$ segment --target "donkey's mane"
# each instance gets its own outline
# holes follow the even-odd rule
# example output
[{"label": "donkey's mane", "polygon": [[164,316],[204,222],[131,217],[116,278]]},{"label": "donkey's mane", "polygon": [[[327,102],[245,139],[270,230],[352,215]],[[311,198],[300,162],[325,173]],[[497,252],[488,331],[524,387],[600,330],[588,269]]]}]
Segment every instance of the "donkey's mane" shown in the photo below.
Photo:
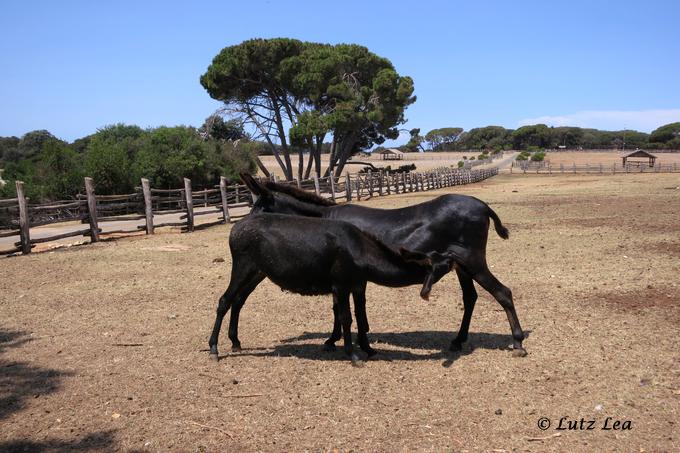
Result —
[{"label": "donkey's mane", "polygon": [[319,196],[314,193],[300,189],[292,185],[276,183],[271,181],[264,182],[264,184],[267,189],[286,194],[295,198],[300,201],[323,206],[333,206],[337,204],[333,201]]}]

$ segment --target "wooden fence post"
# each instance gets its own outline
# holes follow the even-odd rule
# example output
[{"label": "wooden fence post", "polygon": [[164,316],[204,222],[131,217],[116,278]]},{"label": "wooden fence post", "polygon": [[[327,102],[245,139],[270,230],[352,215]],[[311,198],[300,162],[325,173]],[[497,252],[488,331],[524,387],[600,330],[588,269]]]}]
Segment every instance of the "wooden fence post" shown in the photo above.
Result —
[{"label": "wooden fence post", "polygon": [[16,190],[19,208],[19,220],[20,234],[21,250],[23,254],[28,254],[31,252],[30,235],[29,215],[24,190],[24,182],[16,180],[15,183]]},{"label": "wooden fence post", "polygon": [[223,214],[225,223],[231,223],[230,215],[228,207],[227,188],[226,179],[223,175],[220,178],[220,190],[222,205]]},{"label": "wooden fence post", "polygon": [[368,182],[368,186],[369,198],[372,197],[373,193],[373,175],[370,169],[367,173]]},{"label": "wooden fence post", "polygon": [[97,215],[97,211],[96,200],[93,181],[91,177],[85,177],[84,179],[86,192],[89,218],[90,230],[91,242],[97,242],[99,239],[99,232]]},{"label": "wooden fence post", "polygon": [[345,186],[346,194],[346,199],[348,202],[352,200],[351,189],[351,180],[349,172],[346,172],[346,182]]},{"label": "wooden fence post", "polygon": [[361,201],[362,180],[360,173],[357,173],[356,185],[357,197],[357,201]]},{"label": "wooden fence post", "polygon": [[383,170],[380,170],[379,175],[379,182],[378,180],[379,186],[378,190],[379,192],[379,196],[383,196],[383,187],[384,177]]},{"label": "wooden fence post", "polygon": [[144,201],[146,222],[146,234],[154,234],[153,212],[152,199],[149,180],[143,177],[141,180]]},{"label": "wooden fence post", "polygon": [[333,173],[332,175],[332,171],[329,176],[329,180],[331,193],[331,198],[333,202],[336,202],[335,187],[335,183]]},{"label": "wooden fence post", "polygon": [[320,190],[318,176],[315,172],[313,176],[313,177],[315,188],[315,192],[318,197],[320,194]]},{"label": "wooden fence post", "polygon": [[191,185],[191,180],[187,178],[184,178],[185,196],[187,215],[187,231],[194,231],[194,222],[193,201],[193,197]]}]

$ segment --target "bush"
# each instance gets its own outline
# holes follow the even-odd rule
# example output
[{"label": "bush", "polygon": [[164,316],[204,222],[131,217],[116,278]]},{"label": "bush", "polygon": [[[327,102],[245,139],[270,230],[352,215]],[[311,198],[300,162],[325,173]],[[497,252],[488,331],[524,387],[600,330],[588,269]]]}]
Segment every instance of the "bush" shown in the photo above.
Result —
[{"label": "bush", "polygon": [[457,168],[462,168],[464,165],[464,161],[460,160],[462,161],[459,161],[457,165],[459,167]]},{"label": "bush", "polygon": [[538,162],[543,161],[545,157],[545,153],[543,152],[535,152],[531,157],[531,161]]}]

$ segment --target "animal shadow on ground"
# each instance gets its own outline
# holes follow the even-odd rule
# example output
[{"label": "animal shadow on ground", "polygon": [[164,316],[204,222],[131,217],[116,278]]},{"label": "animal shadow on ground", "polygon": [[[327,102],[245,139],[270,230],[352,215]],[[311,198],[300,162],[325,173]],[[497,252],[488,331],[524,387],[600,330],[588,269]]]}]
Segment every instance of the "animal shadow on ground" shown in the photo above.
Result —
[{"label": "animal shadow on ground", "polygon": [[[464,345],[462,351],[452,352],[448,350],[449,345],[454,336],[450,331],[412,331],[404,332],[369,333],[370,344],[379,353],[369,359],[373,361],[405,361],[444,360],[441,366],[448,367],[460,356],[470,354],[477,348],[505,350],[514,342],[510,334],[469,333],[467,341]],[[346,359],[340,344],[334,352],[323,351],[323,341],[312,344],[298,342],[313,340],[324,340],[329,337],[327,332],[306,332],[301,335],[281,340],[281,344],[274,346],[272,350],[262,351],[245,347],[238,355],[246,355],[259,357],[272,356],[289,356],[312,360],[342,360]],[[398,350],[381,348],[381,345],[389,345],[404,349]],[[419,349],[429,351],[424,353],[415,353],[407,349]],[[526,338],[530,331],[525,331]]]},{"label": "animal shadow on ground", "polygon": [[[0,425],[5,424],[7,419],[27,408],[29,401],[55,392],[60,389],[62,379],[73,374],[52,369],[38,367],[25,362],[11,361],[0,356]],[[80,451],[100,451],[113,449],[113,433],[108,431],[91,433],[78,440],[72,441],[57,439],[49,439],[42,441],[34,441],[23,438],[0,441],[0,452],[57,452]],[[32,340],[25,332],[15,331],[9,331],[0,327],[0,354],[4,354],[8,349],[23,347]]]}]

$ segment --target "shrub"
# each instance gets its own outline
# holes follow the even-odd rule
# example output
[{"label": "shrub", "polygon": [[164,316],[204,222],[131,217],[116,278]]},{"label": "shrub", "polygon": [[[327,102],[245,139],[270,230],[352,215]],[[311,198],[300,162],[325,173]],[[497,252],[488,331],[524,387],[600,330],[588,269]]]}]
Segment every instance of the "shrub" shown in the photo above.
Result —
[{"label": "shrub", "polygon": [[543,161],[545,157],[545,153],[543,152],[535,152],[531,157],[531,161],[538,162]]}]

